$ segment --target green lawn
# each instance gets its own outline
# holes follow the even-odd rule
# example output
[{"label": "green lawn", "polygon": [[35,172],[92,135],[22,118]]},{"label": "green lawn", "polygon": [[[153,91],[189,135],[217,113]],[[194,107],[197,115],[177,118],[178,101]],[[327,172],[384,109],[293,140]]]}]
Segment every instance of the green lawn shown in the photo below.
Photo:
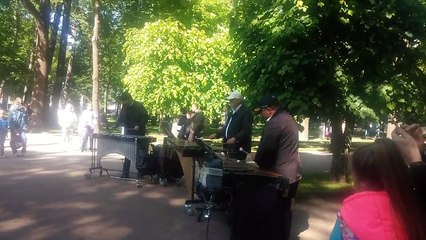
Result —
[{"label": "green lawn", "polygon": [[332,201],[342,201],[345,197],[350,195],[353,191],[353,185],[348,183],[340,182],[338,183],[330,181],[330,177],[328,173],[318,173],[314,174],[304,174],[302,179],[299,184],[297,195],[297,200],[306,200],[312,198],[319,198],[326,199]]}]

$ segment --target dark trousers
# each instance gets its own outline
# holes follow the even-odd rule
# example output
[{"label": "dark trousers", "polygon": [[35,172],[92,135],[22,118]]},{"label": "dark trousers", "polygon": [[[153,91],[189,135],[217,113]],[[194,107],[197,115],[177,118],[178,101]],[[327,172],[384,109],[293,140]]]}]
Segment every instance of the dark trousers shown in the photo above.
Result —
[{"label": "dark trousers", "polygon": [[[144,159],[146,156],[147,152],[141,150],[137,159],[136,158],[135,167],[138,172],[138,178],[143,176],[143,169]],[[122,171],[123,172],[122,175],[123,178],[128,178],[130,173],[130,169],[131,161],[126,156],[124,159]]]},{"label": "dark trousers", "polygon": [[[147,153],[148,147],[149,144],[145,143],[144,143],[142,147],[142,151],[140,151],[139,155],[136,161],[135,165],[138,170],[138,177],[142,177],[140,175],[142,174],[140,170],[140,166],[142,166],[144,156],[143,155]],[[128,178],[130,173],[130,169],[131,161],[127,158],[125,157],[124,159],[122,171],[123,172],[121,177],[126,178]],[[145,132],[146,132],[145,128],[140,129],[142,130],[137,131],[132,129],[127,128],[123,131],[125,135],[132,135],[145,136]]]},{"label": "dark trousers", "polygon": [[[23,131],[14,130],[16,129],[11,129],[10,132],[11,132],[10,145],[13,154],[17,153],[18,147],[17,149],[16,142],[21,140]],[[22,140],[23,143],[21,152],[24,153],[26,152],[26,136],[25,139]]]}]

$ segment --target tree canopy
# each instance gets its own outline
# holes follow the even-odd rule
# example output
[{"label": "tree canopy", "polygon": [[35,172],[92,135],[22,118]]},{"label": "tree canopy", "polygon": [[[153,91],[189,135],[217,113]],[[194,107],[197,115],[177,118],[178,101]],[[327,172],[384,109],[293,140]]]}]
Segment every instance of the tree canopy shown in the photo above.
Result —
[{"label": "tree canopy", "polygon": [[294,114],[305,116],[321,116],[329,119],[336,114],[342,116],[354,115],[360,117],[371,111],[358,111],[368,107],[378,114],[385,115],[391,113],[400,118],[417,115],[423,115],[419,104],[424,98],[425,77],[424,64],[425,49],[424,45],[425,35],[425,1],[390,1],[385,2],[369,1],[341,1],[337,2],[317,1],[290,1],[286,0],[268,1],[260,4],[256,1],[243,0],[237,1],[233,15],[231,28],[234,36],[237,40],[239,57],[236,61],[234,70],[238,79],[243,83],[258,87],[250,89],[250,96],[257,97],[266,92],[275,92]]},{"label": "tree canopy", "polygon": [[[424,100],[426,96],[425,65],[425,21],[426,7],[424,1],[389,1],[381,2],[373,0],[363,1],[350,0],[332,1],[273,0],[261,2],[248,0],[240,0],[235,3],[232,19],[231,28],[237,45],[234,75],[241,85],[249,85],[249,94],[253,100],[267,92],[276,94],[291,112],[299,117],[317,117],[331,121],[333,132],[331,146],[333,157],[331,172],[335,180],[339,179],[343,169],[341,154],[357,119],[365,118],[387,120],[390,116],[404,122],[426,122]],[[347,124],[344,133],[341,127],[344,120]]]},{"label": "tree canopy", "polygon": [[[226,23],[215,19],[224,18],[231,8],[224,3],[228,1],[223,1],[221,6],[215,1],[200,1],[200,5],[196,5],[195,16],[190,28],[174,18],[168,18],[146,23],[142,29],[132,28],[126,31],[126,41],[123,48],[126,55],[125,63],[127,67],[127,71],[124,80],[125,85],[136,98],[143,101],[152,114],[178,114],[181,108],[189,108],[192,103],[199,103],[202,109],[206,111],[208,116],[219,116],[224,106],[224,97],[230,88],[227,82],[227,72],[232,62],[232,44]],[[213,16],[209,12],[210,8],[219,9],[216,13],[223,16]],[[213,5],[205,5],[210,2]]]},{"label": "tree canopy", "polygon": [[[104,105],[126,88],[138,99],[144,102],[152,114],[176,114],[181,107],[188,107],[193,102],[199,102],[210,116],[218,116],[224,103],[223,97],[232,89],[244,90],[244,95],[253,102],[266,92],[275,93],[291,112],[297,116],[344,120],[386,119],[389,115],[405,122],[426,121],[424,113],[425,85],[425,0],[411,0],[378,2],[374,0],[354,1],[264,0],[183,0],[175,1],[159,0],[117,1],[105,0],[101,2],[100,61],[100,97],[105,98]],[[53,79],[57,77],[51,68],[58,68],[56,51],[60,44],[53,41],[61,33],[60,22],[64,13],[61,8],[65,1],[22,1],[2,1],[0,8],[3,23],[0,27],[1,56],[0,69],[9,95],[23,95],[24,89],[34,90],[43,107],[49,107],[48,101],[53,91]],[[68,67],[72,66],[72,73],[69,84],[79,91],[63,93],[67,101],[78,103],[82,96],[89,100],[92,92],[91,69],[91,31],[93,24],[93,10],[92,1],[80,0],[72,2],[69,44],[66,50]],[[53,57],[54,61],[43,63],[49,75],[46,85],[38,92],[39,83],[45,83],[35,58],[41,48],[46,58]],[[38,34],[43,37],[44,45],[38,45],[35,29],[37,23],[48,26],[40,28]],[[40,19],[29,14],[48,11],[50,19]],[[44,81],[29,81],[35,74]]]},{"label": "tree canopy", "polygon": [[0,74],[1,78],[0,81],[7,81],[3,93],[10,95],[19,92],[23,95],[25,85],[31,81],[31,67],[29,63],[30,54],[34,44],[33,35],[34,31],[33,25],[34,23],[21,7],[19,1],[2,1],[0,5]]}]

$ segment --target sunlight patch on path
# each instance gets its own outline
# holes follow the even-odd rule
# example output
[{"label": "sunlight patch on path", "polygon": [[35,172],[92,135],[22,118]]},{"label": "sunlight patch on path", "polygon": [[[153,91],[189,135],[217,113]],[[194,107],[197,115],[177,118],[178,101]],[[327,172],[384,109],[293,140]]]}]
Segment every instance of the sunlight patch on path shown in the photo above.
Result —
[{"label": "sunlight patch on path", "polygon": [[36,221],[33,219],[29,217],[21,217],[12,219],[8,220],[2,221],[0,223],[0,232],[4,232],[17,230],[17,229],[29,226],[35,223]]}]

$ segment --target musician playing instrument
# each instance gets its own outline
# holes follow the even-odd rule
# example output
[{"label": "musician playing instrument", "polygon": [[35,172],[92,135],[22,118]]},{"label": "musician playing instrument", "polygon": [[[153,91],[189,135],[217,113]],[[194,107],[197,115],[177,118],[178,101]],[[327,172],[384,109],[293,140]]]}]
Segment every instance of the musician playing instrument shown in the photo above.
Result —
[{"label": "musician playing instrument", "polygon": [[[258,110],[262,116],[266,121],[261,138],[258,150],[255,156],[255,161],[260,168],[269,170],[278,173],[289,180],[289,187],[288,194],[277,201],[272,212],[277,214],[272,214],[268,217],[268,221],[264,221],[259,224],[259,231],[272,235],[267,237],[264,234],[264,239],[288,239],[290,234],[292,213],[291,208],[291,201],[295,196],[301,175],[301,166],[298,148],[299,144],[298,139],[298,126],[293,117],[281,108],[278,99],[274,96],[268,95],[262,97],[259,102]],[[271,232],[271,225],[281,230],[274,229]],[[281,227],[276,223],[282,223]]]},{"label": "musician playing instrument", "polygon": [[[217,133],[210,135],[210,138],[215,138],[219,136],[223,137],[223,142],[231,147],[228,148],[224,147],[224,148],[231,151],[227,154],[231,157],[240,160],[245,160],[247,156],[247,152],[249,153],[251,150],[252,126],[253,119],[252,112],[244,105],[243,96],[237,91],[233,91],[227,98],[232,111],[230,113],[227,118],[224,126],[219,129]],[[244,151],[240,151],[241,147]]]},{"label": "musician playing instrument", "polygon": [[[128,135],[137,135],[144,136],[146,133],[146,125],[148,121],[149,116],[147,111],[143,104],[134,100],[133,99],[129,92],[124,92],[121,97],[122,107],[119,117],[117,121],[117,126],[121,126],[125,128],[123,134]],[[123,164],[123,171],[122,178],[129,178],[130,160],[126,158]],[[143,178],[142,174],[138,169],[138,178]],[[136,163],[137,166],[142,163]]]}]

